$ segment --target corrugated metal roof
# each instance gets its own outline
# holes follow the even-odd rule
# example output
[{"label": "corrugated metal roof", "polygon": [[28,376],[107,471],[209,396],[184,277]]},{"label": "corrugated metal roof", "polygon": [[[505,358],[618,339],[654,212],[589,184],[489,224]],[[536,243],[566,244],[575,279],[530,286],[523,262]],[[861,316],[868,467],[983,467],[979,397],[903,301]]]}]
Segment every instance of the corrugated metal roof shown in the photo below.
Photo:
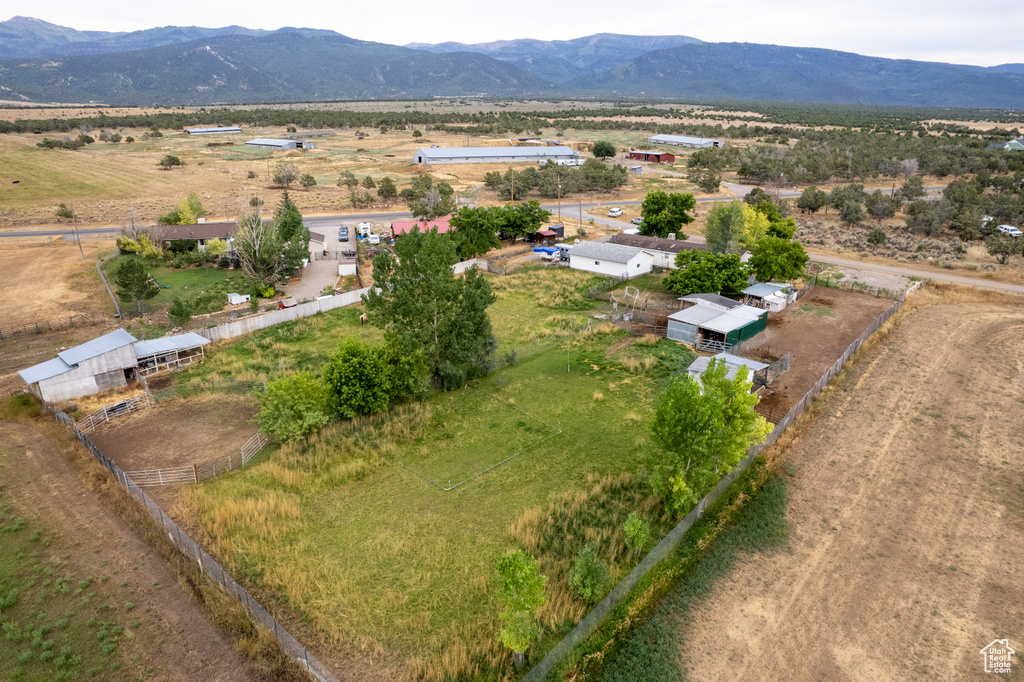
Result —
[{"label": "corrugated metal roof", "polygon": [[421,155],[427,158],[499,158],[513,156],[521,156],[538,158],[559,157],[578,157],[579,153],[567,146],[557,146],[555,147],[453,147],[421,148],[415,153],[416,157]]},{"label": "corrugated metal roof", "polygon": [[768,367],[769,365],[737,356],[725,353],[721,353],[712,357],[699,357],[687,368],[687,372],[691,374],[699,375],[706,371],[712,360],[724,360],[728,367],[726,376],[730,379],[734,378],[740,366],[745,366],[750,370],[750,374]]},{"label": "corrugated metal roof", "polygon": [[135,343],[137,339],[123,329],[119,329],[75,347],[58,353],[59,358],[69,365],[75,365],[90,358],[112,351],[129,344]]},{"label": "corrugated metal roof", "polygon": [[574,247],[570,253],[571,255],[602,260],[619,263],[627,263],[638,254],[644,251],[640,248],[618,244],[584,241]]},{"label": "corrugated metal roof", "polygon": [[705,293],[699,294],[691,294],[686,296],[680,297],[680,300],[692,302],[698,305],[712,304],[723,307],[727,310],[732,308],[739,307],[742,303],[717,294]]},{"label": "corrugated metal roof", "polygon": [[782,290],[787,288],[788,285],[768,282],[768,283],[759,282],[742,290],[742,293],[752,296],[763,297],[769,296]]},{"label": "corrugated metal roof", "polygon": [[290,146],[296,144],[296,140],[263,138],[257,138],[246,142],[246,145],[261,146]]},{"label": "corrugated metal roof", "polygon": [[650,250],[664,251],[670,253],[677,253],[681,251],[698,250],[708,250],[707,244],[678,239],[670,239],[622,232],[614,235],[609,239],[609,243],[620,244]]},{"label": "corrugated metal roof", "polygon": [[699,325],[704,328],[724,334],[746,326],[767,313],[767,311],[749,306],[740,306],[724,312],[719,311],[717,316]]},{"label": "corrugated metal roof", "polygon": [[189,333],[136,342],[134,347],[136,358],[179,350],[186,350],[210,343],[208,339],[196,333]]},{"label": "corrugated metal roof", "polygon": [[185,128],[185,131],[190,134],[209,134],[218,133],[241,132],[241,128],[236,126],[228,126],[226,127],[217,127],[195,128]]},{"label": "corrugated metal roof", "polygon": [[648,138],[649,141],[683,144],[702,144],[720,142],[717,139],[697,137],[660,134]]},{"label": "corrugated metal roof", "polygon": [[698,326],[723,314],[723,311],[709,306],[696,305],[690,308],[676,312],[668,316],[669,320],[691,325]]},{"label": "corrugated metal roof", "polygon": [[58,357],[25,369],[20,371],[19,374],[26,383],[30,385],[66,372],[75,368],[66,363]]}]

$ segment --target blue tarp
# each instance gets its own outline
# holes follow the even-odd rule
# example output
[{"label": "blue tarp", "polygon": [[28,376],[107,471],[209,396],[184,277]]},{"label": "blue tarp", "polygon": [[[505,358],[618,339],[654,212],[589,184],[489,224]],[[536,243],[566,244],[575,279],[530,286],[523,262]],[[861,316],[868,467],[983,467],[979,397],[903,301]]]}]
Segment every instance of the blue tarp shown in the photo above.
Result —
[{"label": "blue tarp", "polygon": [[556,247],[537,247],[533,249],[533,252],[545,253],[551,255],[559,252],[559,249]]}]

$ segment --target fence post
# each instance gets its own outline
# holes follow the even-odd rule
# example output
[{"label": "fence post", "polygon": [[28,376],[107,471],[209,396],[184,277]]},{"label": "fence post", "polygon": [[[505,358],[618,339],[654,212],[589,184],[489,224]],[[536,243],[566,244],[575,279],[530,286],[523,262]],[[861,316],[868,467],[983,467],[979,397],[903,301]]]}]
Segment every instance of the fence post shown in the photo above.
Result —
[{"label": "fence post", "polygon": [[198,485],[199,481],[198,476],[196,463],[192,465],[195,483]]}]

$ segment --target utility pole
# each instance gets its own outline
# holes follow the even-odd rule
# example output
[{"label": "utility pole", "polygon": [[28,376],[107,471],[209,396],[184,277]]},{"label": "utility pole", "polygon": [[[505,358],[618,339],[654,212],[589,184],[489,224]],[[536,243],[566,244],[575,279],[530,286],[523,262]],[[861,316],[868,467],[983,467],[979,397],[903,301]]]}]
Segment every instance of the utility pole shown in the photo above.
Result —
[{"label": "utility pole", "polygon": [[84,263],[84,252],[82,247],[80,233],[77,227],[77,218],[74,207],[73,202],[70,206],[72,214],[73,219],[74,229],[80,250],[81,259]]}]

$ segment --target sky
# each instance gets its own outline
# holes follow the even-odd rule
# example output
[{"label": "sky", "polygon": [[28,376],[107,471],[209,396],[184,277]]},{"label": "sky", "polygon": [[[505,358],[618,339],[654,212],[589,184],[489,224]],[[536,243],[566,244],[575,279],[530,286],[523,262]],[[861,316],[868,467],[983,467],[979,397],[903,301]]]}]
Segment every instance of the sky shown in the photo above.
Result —
[{"label": "sky", "polygon": [[130,31],[171,24],[216,27],[236,24],[252,28],[271,29],[294,26],[334,30],[354,38],[394,44],[453,41],[471,43],[520,38],[551,40],[571,39],[601,32],[641,35],[687,35],[711,42],[746,42],[835,49],[872,56],[983,65],[1024,62],[1024,2],[1020,0],[985,0],[982,6],[960,0],[861,0],[857,3],[825,2],[818,0],[748,0],[648,4],[633,12],[623,0],[594,0],[553,3],[549,0],[520,0],[514,4],[459,0],[437,0],[427,3],[410,0],[388,0],[384,6],[371,2],[329,3],[295,0],[284,5],[262,1],[243,3],[212,3],[196,0],[178,0],[171,11],[161,3],[141,3],[136,0],[107,0],[99,5],[75,0],[45,0],[24,12],[30,16],[82,30]]}]

